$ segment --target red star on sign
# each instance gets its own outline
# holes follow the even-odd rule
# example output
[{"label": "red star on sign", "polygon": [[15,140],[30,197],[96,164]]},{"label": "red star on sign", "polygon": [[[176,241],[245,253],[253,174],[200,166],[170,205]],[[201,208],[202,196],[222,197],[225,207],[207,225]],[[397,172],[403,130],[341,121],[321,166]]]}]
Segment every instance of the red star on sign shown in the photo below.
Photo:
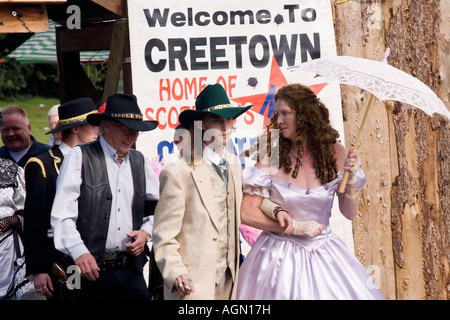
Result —
[{"label": "red star on sign", "polygon": [[[282,87],[288,84],[274,56],[272,62],[270,75],[268,92],[260,94],[246,96],[237,98],[233,98],[232,100],[239,104],[244,105],[247,103],[253,104],[252,111],[256,112],[264,116],[264,127],[268,125],[272,116],[275,105],[274,100],[274,96],[277,90]],[[327,83],[318,84],[309,86],[313,91],[316,95],[325,87]]]}]

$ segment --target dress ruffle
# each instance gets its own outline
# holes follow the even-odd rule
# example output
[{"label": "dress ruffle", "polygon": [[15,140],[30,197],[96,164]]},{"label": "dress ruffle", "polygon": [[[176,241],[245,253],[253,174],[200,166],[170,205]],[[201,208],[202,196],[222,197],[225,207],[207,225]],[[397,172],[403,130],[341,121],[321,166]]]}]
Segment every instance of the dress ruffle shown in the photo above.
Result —
[{"label": "dress ruffle", "polygon": [[312,246],[304,246],[291,237],[287,238],[263,231],[259,237],[246,258],[240,270],[237,294],[237,299],[244,300],[358,300],[384,299],[371,277],[366,270],[350,252],[342,241],[334,234]]},{"label": "dress ruffle", "polygon": [[272,178],[268,175],[262,170],[256,167],[246,167],[243,171],[243,192],[253,195],[255,194],[269,199],[269,188],[272,183]]}]

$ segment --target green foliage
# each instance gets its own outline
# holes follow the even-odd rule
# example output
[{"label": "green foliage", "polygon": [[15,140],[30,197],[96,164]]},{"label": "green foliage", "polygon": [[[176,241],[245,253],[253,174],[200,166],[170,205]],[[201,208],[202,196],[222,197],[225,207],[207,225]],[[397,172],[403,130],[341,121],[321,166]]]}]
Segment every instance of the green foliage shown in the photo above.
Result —
[{"label": "green foliage", "polygon": [[94,86],[99,92],[102,97],[106,78],[107,66],[107,62],[103,62],[105,63],[85,64],[82,65],[85,72]]},{"label": "green foliage", "polygon": [[[59,84],[58,69],[56,64],[23,64],[13,60],[5,58],[9,53],[19,46],[31,36],[31,34],[0,34],[0,59],[4,59],[3,63],[0,61],[0,100],[19,100],[29,99],[35,96],[54,98],[59,97]],[[97,90],[102,95],[106,76],[107,62],[100,64],[82,64],[83,68]]]},{"label": "green foliage", "polygon": [[11,60],[8,60],[0,64],[0,100],[11,99],[20,100],[38,95],[45,97],[58,97],[58,78],[56,65],[48,64],[21,64]]}]

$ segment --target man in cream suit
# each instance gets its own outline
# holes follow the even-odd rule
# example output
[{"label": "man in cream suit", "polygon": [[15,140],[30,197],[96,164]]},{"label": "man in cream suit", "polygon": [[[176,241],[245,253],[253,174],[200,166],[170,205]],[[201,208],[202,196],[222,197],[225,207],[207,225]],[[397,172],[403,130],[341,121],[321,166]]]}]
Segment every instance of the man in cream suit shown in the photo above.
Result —
[{"label": "man in cream suit", "polygon": [[164,299],[216,299],[225,300],[234,298],[238,272],[240,251],[239,246],[240,207],[242,198],[242,185],[241,181],[242,167],[238,157],[226,151],[226,145],[233,128],[233,120],[251,107],[233,107],[221,85],[217,84],[207,86],[196,99],[196,109],[181,112],[179,118],[180,124],[186,129],[183,135],[183,158],[164,169],[160,175],[160,199],[155,212],[153,235],[155,259],[164,279]]}]

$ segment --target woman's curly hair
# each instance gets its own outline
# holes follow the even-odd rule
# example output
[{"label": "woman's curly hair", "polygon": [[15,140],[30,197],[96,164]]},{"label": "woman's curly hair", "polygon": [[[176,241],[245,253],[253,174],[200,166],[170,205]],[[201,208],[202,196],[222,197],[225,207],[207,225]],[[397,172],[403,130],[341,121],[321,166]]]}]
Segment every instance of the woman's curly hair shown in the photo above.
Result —
[{"label": "woman's curly hair", "polygon": [[[316,170],[316,176],[320,178],[322,185],[335,179],[338,172],[334,146],[339,136],[339,132],[331,126],[329,118],[329,111],[322,102],[320,102],[315,93],[309,87],[299,84],[289,84],[279,89],[274,98],[275,101],[282,100],[294,111],[297,121],[297,136],[295,142],[298,148],[299,152],[303,149],[303,143],[306,138],[308,145],[314,158],[314,167]],[[283,167],[286,173],[291,172],[292,163],[289,155],[291,147],[289,140],[280,135],[279,140],[279,168]],[[277,122],[277,115],[275,114],[267,128],[269,133],[273,129],[279,129]],[[301,161],[297,161],[291,176],[296,179]],[[300,154],[298,154],[296,159],[300,159]],[[268,146],[272,145],[269,141]]]}]

